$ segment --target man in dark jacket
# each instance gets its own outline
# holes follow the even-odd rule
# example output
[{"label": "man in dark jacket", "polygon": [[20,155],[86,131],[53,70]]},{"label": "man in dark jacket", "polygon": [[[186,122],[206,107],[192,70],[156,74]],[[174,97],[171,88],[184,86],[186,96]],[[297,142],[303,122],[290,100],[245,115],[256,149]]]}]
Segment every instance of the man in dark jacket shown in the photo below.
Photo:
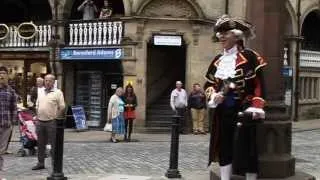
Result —
[{"label": "man in dark jacket", "polygon": [[206,104],[206,98],[205,94],[201,88],[200,84],[199,83],[195,83],[194,85],[193,83],[193,90],[190,94],[188,100],[189,108],[191,109],[191,113],[193,124],[193,134],[206,134],[204,130],[204,123]]}]

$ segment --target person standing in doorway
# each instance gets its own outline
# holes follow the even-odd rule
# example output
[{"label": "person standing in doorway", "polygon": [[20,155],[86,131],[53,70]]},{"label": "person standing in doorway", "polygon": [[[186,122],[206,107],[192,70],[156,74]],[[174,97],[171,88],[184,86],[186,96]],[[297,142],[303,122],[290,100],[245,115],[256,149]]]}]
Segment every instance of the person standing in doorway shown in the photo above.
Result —
[{"label": "person standing in doorway", "polygon": [[110,17],[111,16],[113,11],[112,8],[111,8],[109,3],[108,0],[104,0],[104,5],[101,9],[99,17],[99,19],[106,19]]},{"label": "person standing in doorway", "polygon": [[188,106],[188,96],[185,90],[182,88],[183,84],[181,81],[176,81],[176,88],[171,92],[170,101],[170,105],[175,114],[181,116],[180,121],[180,133],[184,134],[187,133],[186,130],[186,120],[185,116],[186,110]]},{"label": "person standing in doorway", "polygon": [[31,98],[30,96],[31,101],[33,104],[34,106],[34,110],[36,106],[36,103],[38,96],[39,93],[43,92],[44,87],[45,89],[44,84],[44,79],[40,77],[36,78],[36,86],[32,87],[31,90]]},{"label": "person standing in doorway", "polygon": [[[65,104],[64,97],[62,91],[54,87],[55,80],[55,76],[51,74],[46,75],[44,80],[45,88],[39,93],[37,98],[36,107],[38,122],[37,126],[38,144],[38,161],[37,165],[32,168],[32,170],[39,170],[45,168],[45,156],[46,156],[45,152],[47,143],[51,144],[53,152],[55,147],[56,125],[56,121],[58,117],[63,117],[65,112]],[[52,162],[53,160],[55,158],[52,158]]]},{"label": "person standing in doorway", "polygon": [[81,11],[83,14],[83,20],[94,20],[96,16],[96,13],[98,13],[98,10],[93,0],[84,0],[82,4],[78,7],[78,11]]},{"label": "person standing in doorway", "polygon": [[106,123],[112,123],[112,131],[110,141],[114,143],[117,143],[118,141],[116,138],[116,134],[120,134],[121,135],[125,134],[125,130],[124,113],[125,103],[123,100],[123,88],[119,87],[118,89],[117,87],[115,94],[111,96],[111,97],[108,104],[108,116],[107,118],[108,122]]},{"label": "person standing in doorway", "polygon": [[204,130],[204,122],[206,106],[206,98],[205,94],[201,88],[200,84],[199,83],[195,83],[194,85],[193,83],[193,89],[189,96],[188,101],[189,107],[191,110],[191,115],[193,123],[193,134],[197,135],[198,134],[206,134]]},{"label": "person standing in doorway", "polygon": [[125,122],[125,135],[124,139],[128,141],[131,141],[131,135],[133,127],[133,121],[136,117],[135,113],[135,109],[137,105],[137,98],[134,92],[134,90],[131,84],[128,84],[125,89],[124,99],[125,103],[125,110],[124,114]]},{"label": "person standing in doorway", "polygon": [[0,171],[2,171],[3,167],[3,160],[2,156],[5,152],[9,141],[10,135],[12,131],[12,127],[14,122],[17,121],[17,96],[15,92],[8,84],[8,71],[6,67],[1,66],[0,69],[0,104],[1,102],[0,111],[1,115],[0,116]]}]

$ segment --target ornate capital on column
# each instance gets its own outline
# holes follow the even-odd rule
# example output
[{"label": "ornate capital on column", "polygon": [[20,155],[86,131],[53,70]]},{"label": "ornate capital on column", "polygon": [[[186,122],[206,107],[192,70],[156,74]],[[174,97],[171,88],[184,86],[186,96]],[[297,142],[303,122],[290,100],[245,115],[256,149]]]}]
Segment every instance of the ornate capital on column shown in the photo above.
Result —
[{"label": "ornate capital on column", "polygon": [[134,50],[134,46],[127,46],[123,48],[123,59],[121,60],[123,71],[123,75],[126,76],[135,76],[136,74],[136,62]]},{"label": "ornate capital on column", "polygon": [[138,46],[137,46],[140,50],[143,46],[143,42],[145,23],[146,22],[142,21],[138,23],[136,31]]},{"label": "ornate capital on column", "polygon": [[125,76],[135,76],[136,74],[136,60],[132,59],[124,59],[122,60],[123,74]]},{"label": "ornate capital on column", "polygon": [[192,32],[193,40],[193,44],[194,46],[198,46],[199,42],[200,30],[201,29],[199,25],[193,25],[192,27],[193,31]]}]

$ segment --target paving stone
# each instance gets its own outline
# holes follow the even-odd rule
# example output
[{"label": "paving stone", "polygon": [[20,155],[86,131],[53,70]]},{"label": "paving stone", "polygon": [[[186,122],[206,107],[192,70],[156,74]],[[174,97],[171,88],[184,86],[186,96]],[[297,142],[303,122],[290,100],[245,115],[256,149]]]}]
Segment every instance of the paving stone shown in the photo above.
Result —
[{"label": "paving stone", "polygon": [[[161,141],[158,139],[145,141],[126,143],[92,142],[82,142],[78,141],[65,143],[64,148],[64,174],[71,179],[75,179],[79,180],[86,179],[95,179],[106,178],[115,174],[119,174],[128,177],[140,176],[149,177],[153,180],[165,179],[164,175],[169,166],[170,146],[170,142],[164,141],[162,136]],[[183,177],[187,180],[191,179],[204,180],[208,179],[208,171],[207,167],[208,153],[208,136],[201,136],[195,137],[191,135],[183,136],[183,140],[180,144],[179,149],[179,169]],[[311,131],[297,132],[293,133],[293,144],[292,148],[293,154],[297,159],[296,166],[297,170],[306,172],[312,174],[320,179],[320,130],[313,130]],[[5,162],[4,171],[0,175],[5,177],[9,180],[21,179],[26,180],[36,180],[44,179],[51,174],[51,165],[50,158],[46,158],[46,169],[39,171],[32,171],[31,167],[35,165],[37,161],[37,156],[17,157],[14,154],[4,156]],[[16,153],[21,146],[17,141],[10,144],[9,150]]]}]

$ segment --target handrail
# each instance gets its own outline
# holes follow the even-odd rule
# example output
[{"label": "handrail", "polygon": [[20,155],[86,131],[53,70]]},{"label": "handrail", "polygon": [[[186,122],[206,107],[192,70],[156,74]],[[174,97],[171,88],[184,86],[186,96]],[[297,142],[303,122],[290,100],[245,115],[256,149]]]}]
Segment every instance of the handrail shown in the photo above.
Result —
[{"label": "handrail", "polygon": [[[161,81],[171,79],[173,78],[171,76],[175,74],[175,69],[168,69],[162,73],[156,80],[150,83],[148,83],[147,90],[148,92],[152,92],[154,93],[156,92],[151,89],[155,89],[153,87],[157,84],[161,84],[161,87],[166,86],[162,83],[159,82]],[[169,88],[172,83],[172,79],[168,84],[167,87],[161,89],[163,90],[161,91],[159,91],[159,88],[155,88],[158,90],[155,96],[153,97],[148,95],[147,104],[149,104],[156,100],[158,97],[162,95],[164,91],[165,91]]]}]

